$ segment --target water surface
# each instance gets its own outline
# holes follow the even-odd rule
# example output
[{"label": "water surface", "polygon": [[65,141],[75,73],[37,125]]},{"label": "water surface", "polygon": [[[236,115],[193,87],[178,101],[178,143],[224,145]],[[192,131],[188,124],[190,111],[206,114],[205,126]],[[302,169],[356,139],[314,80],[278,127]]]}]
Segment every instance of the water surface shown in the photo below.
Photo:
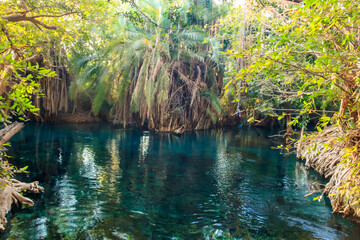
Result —
[{"label": "water surface", "polygon": [[10,214],[6,232],[0,236],[4,239],[236,239],[360,239],[360,226],[331,213],[330,201],[314,202],[311,197],[303,197],[310,191],[312,182],[324,182],[324,179],[314,172],[305,168],[294,156],[286,157],[271,149],[272,144],[266,133],[258,130],[214,130],[186,133],[180,136],[130,130],[118,130],[108,125],[50,125],[29,124],[12,139],[12,146],[13,163],[20,167],[28,165],[30,173],[18,177],[24,181],[38,180],[47,191],[41,195],[30,195],[35,202],[35,207],[13,210]]}]

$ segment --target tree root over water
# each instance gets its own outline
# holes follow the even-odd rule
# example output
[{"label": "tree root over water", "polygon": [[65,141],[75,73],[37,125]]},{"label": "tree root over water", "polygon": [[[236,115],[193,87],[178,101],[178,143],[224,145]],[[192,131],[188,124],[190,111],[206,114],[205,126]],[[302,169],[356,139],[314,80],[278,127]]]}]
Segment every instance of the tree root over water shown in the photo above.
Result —
[{"label": "tree root over water", "polygon": [[[6,174],[1,173],[0,182],[0,231],[3,231],[5,228],[6,223],[7,225],[6,215],[10,210],[13,203],[18,204],[24,205],[33,206],[34,204],[32,200],[28,198],[21,195],[21,193],[26,191],[35,193],[44,192],[44,188],[38,186],[39,182],[25,183],[21,182],[15,179],[7,180],[11,178],[12,174],[10,171]],[[11,124],[0,130],[0,151],[2,148],[4,143],[8,142],[7,141],[24,127],[24,123],[15,122]],[[0,155],[1,163],[2,165],[3,163]],[[0,169],[4,170],[3,168]]]},{"label": "tree root over water", "polygon": [[19,194],[25,191],[36,193],[44,192],[44,188],[38,186],[38,182],[26,183],[21,182],[15,179],[11,179],[10,181],[4,179],[0,179],[0,230],[3,231],[7,222],[6,215],[10,210],[13,203],[18,204],[24,205],[33,206],[34,202],[30,199]]},{"label": "tree root over water", "polygon": [[312,168],[329,180],[324,189],[324,193],[329,196],[334,213],[340,214],[358,221],[360,216],[358,204],[353,204],[358,200],[356,195],[342,194],[341,192],[344,188],[344,184],[350,180],[354,182],[354,179],[359,179],[360,175],[358,171],[355,175],[353,167],[347,161],[342,161],[345,156],[345,150],[348,146],[349,142],[343,140],[339,140],[346,136],[338,127],[331,127],[324,130],[323,132],[304,137],[297,143],[297,157],[305,161],[305,165]]}]

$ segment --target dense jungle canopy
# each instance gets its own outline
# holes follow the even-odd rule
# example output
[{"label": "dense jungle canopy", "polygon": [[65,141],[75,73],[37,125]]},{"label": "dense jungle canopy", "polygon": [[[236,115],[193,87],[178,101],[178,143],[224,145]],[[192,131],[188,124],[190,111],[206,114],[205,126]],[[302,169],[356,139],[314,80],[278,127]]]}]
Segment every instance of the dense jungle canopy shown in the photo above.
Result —
[{"label": "dense jungle canopy", "polygon": [[[278,134],[285,139],[284,152],[290,152],[297,141],[311,136],[309,131],[322,132],[331,127],[339,127],[340,136],[327,143],[324,150],[338,143],[344,144],[341,164],[350,166],[351,172],[334,194],[350,205],[342,213],[360,217],[360,163],[359,156],[360,136],[359,102],[360,34],[360,2],[351,0],[254,0],[232,1],[194,0],[61,0],[1,0],[0,8],[0,115],[3,126],[1,145],[4,150],[9,139],[16,131],[8,135],[10,125],[16,121],[23,122],[29,121],[78,122],[101,120],[109,121],[124,128],[134,126],[152,131],[180,133],[185,130],[196,130],[224,126],[234,126],[240,123],[266,127],[278,126],[282,131]],[[1,178],[9,182],[16,172],[26,171],[12,166],[3,150],[0,164]]]}]

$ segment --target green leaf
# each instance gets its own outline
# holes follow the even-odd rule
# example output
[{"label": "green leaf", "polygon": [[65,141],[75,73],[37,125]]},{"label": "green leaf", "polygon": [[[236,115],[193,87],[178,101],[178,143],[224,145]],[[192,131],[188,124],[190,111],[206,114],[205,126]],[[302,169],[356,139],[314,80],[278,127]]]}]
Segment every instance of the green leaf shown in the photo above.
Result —
[{"label": "green leaf", "polygon": [[353,122],[349,122],[350,127],[355,130],[357,129],[357,127]]},{"label": "green leaf", "polygon": [[26,166],[22,168],[21,167],[20,171],[24,171],[28,169],[28,166]]}]

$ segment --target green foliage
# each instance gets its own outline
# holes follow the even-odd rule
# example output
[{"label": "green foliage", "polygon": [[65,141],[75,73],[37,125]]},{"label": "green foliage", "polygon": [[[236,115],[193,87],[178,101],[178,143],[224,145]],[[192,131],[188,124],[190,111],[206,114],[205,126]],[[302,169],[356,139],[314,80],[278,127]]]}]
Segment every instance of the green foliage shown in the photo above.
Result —
[{"label": "green foliage", "polygon": [[[50,65],[47,61],[54,50],[64,46],[65,44],[69,44],[80,36],[84,36],[85,29],[92,25],[89,21],[84,20],[101,20],[106,14],[102,15],[107,9],[107,1],[93,0],[75,1],[39,0],[28,0],[20,1],[10,0],[0,1],[0,114],[0,121],[3,126],[9,124],[13,118],[22,121],[26,121],[29,115],[38,115],[39,109],[34,105],[33,100],[43,96],[39,80],[44,79],[57,79],[56,72],[46,68],[46,66]],[[14,173],[23,172],[27,169],[20,169],[20,170],[8,163],[8,156],[1,150],[0,165],[0,178],[6,177],[8,178],[12,177]]]},{"label": "green foliage", "polygon": [[[359,126],[359,72],[360,40],[357,36],[360,25],[360,5],[358,1],[344,0],[306,0],[303,5],[298,4],[287,6],[266,2],[266,8],[260,8],[253,6],[252,10],[246,14],[232,14],[227,18],[234,18],[235,24],[228,26],[224,22],[223,36],[238,37],[240,32],[246,35],[237,42],[233,41],[233,51],[227,52],[232,58],[246,60],[246,67],[242,69],[236,68],[229,77],[227,86],[232,87],[227,94],[237,94],[240,90],[246,97],[247,108],[262,112],[266,111],[280,120],[286,116],[292,116],[291,120],[287,119],[287,125],[303,125],[309,121],[309,117],[315,117],[318,121],[316,128],[322,133],[324,127],[331,123],[340,127],[347,137],[338,141],[346,141],[348,148],[342,164],[351,164],[355,172],[340,194],[350,201],[354,201],[360,198],[359,187],[352,184],[359,181],[359,175],[356,169],[360,169],[359,153],[358,148],[360,144],[356,136]],[[247,28],[239,29],[240,23]],[[259,104],[255,103],[253,99],[259,99]],[[360,209],[356,214],[360,216]]]},{"label": "green foliage", "polygon": [[4,151],[0,151],[0,179],[5,179],[9,180],[14,177],[15,174],[22,173],[27,173],[27,171],[26,171],[28,167],[26,166],[24,167],[19,169],[15,166],[9,163],[9,162],[7,159],[9,158]]},{"label": "green foliage", "polygon": [[[210,1],[200,1],[196,4],[191,4],[192,1],[158,1],[147,2],[136,1],[124,6],[124,12],[137,11],[141,16],[141,21],[136,21],[137,17],[120,18],[111,24],[111,31],[101,37],[99,42],[89,42],[83,43],[91,46],[92,52],[77,46],[72,54],[72,62],[74,66],[74,71],[78,73],[76,80],[71,87],[74,93],[85,92],[90,96],[95,96],[92,100],[92,110],[96,115],[105,101],[112,106],[116,116],[121,118],[125,115],[129,116],[133,113],[139,113],[142,122],[149,122],[149,128],[161,128],[160,123],[162,118],[168,113],[184,123],[180,116],[182,111],[189,111],[188,116],[192,121],[198,121],[192,113],[197,105],[196,97],[209,98],[201,103],[220,113],[219,106],[215,104],[214,94],[219,95],[218,85],[222,78],[223,73],[222,58],[217,41],[209,35],[204,26],[223,14],[225,8],[216,6]],[[167,117],[165,124],[172,124],[168,120],[172,117]],[[202,91],[212,92],[212,94],[201,94]],[[204,10],[200,15],[200,9]]]}]

